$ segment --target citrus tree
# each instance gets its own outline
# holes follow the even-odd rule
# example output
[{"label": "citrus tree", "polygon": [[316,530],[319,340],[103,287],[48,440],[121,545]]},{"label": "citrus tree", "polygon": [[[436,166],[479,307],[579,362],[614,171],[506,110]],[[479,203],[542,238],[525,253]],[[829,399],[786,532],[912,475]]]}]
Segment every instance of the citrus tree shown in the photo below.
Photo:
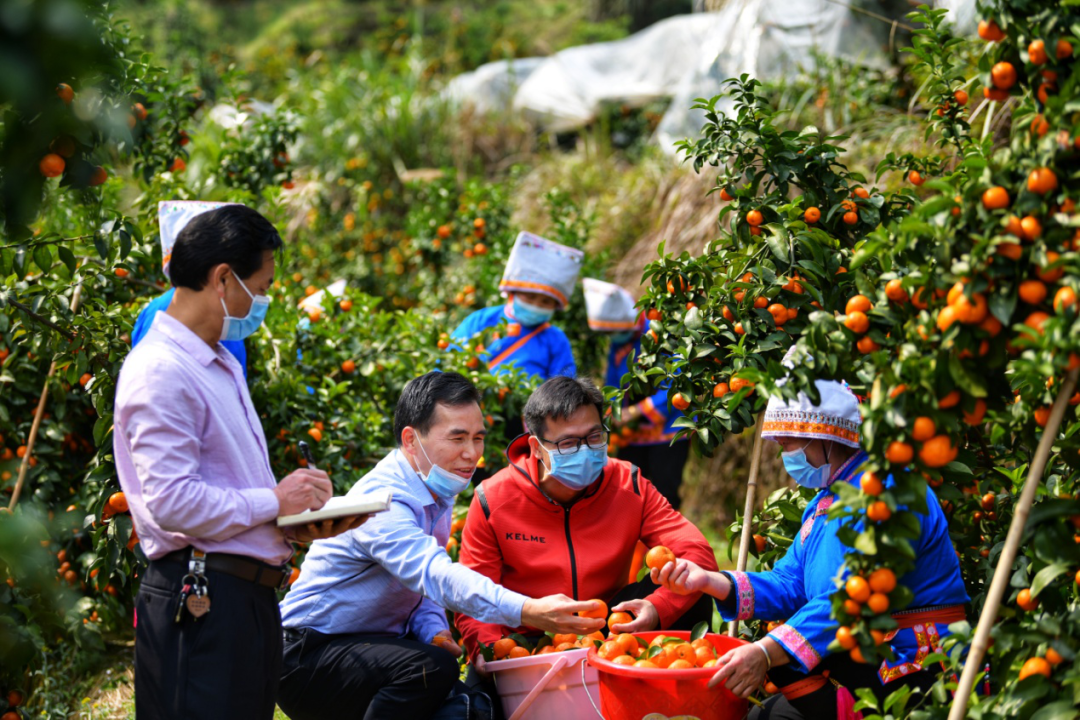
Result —
[{"label": "citrus tree", "polygon": [[[1078,110],[1067,89],[1076,87],[1074,15],[1050,3],[1001,3],[988,8],[979,33],[988,43],[951,38],[939,12],[921,10],[910,17],[922,26],[913,39],[914,72],[924,76],[929,134],[941,155],[886,157],[878,173],[898,173],[906,182],[898,192],[860,191],[842,167],[823,168],[824,188],[804,179],[820,151],[799,142],[815,133],[773,133],[754,108],[747,79],[734,82],[736,107],[727,119],[710,113],[703,139],[683,146],[698,167],[717,164],[727,230],[701,257],[662,257],[645,271],[654,286],[643,302],[653,321],[651,341],[624,382],[633,389],[671,377],[674,405],[687,412],[683,425],[707,449],[752,424],[767,395],[814,391],[813,378],[844,379],[865,397],[862,442],[869,455],[860,487],[842,485],[829,515],[847,519],[839,537],[851,548],[832,608],[839,629],[833,651],[848,651],[858,661],[879,662],[890,654],[883,638],[896,625],[889,614],[908,605],[913,595],[898,579],[915,566],[910,541],[919,535],[916,514],[930,502],[943,503],[976,618],[986,602],[992,573],[1004,561],[1010,584],[987,658],[986,674],[993,695],[972,700],[979,717],[1073,717],[1075,700],[1059,696],[1076,686],[1073,638],[1077,588],[1071,581],[1080,560],[1074,529],[1078,423],[1071,408],[1059,426],[1050,405],[1080,404],[1080,394],[1058,397],[1073,383],[1080,363],[1075,295],[1078,271],[1075,163]],[[1041,470],[1037,447],[1048,432],[1049,462],[1018,553],[1011,553],[1005,541],[1029,469]],[[964,653],[950,652],[925,659],[947,668],[920,716],[945,716]],[[972,137],[968,88],[986,87],[980,111],[987,130],[995,111],[1011,113],[1012,133],[1002,141],[988,132]],[[884,711],[902,717],[915,702],[901,689]],[[971,625],[960,624],[945,649],[972,642]],[[794,344],[793,369],[783,368],[778,359]],[[873,697],[863,694],[862,707],[874,707]],[[978,57],[974,69],[963,58]]]}]

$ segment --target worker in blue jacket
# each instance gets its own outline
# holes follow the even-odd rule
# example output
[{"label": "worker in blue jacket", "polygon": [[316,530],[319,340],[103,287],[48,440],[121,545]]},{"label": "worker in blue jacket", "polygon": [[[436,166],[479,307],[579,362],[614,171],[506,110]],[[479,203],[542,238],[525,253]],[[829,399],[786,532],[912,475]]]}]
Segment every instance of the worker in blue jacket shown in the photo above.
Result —
[{"label": "worker in blue jacket", "polygon": [[[612,437],[618,448],[617,457],[637,465],[676,510],[681,506],[679,491],[689,452],[689,441],[684,437],[672,443],[677,430],[673,423],[683,414],[668,404],[669,382],[665,382],[656,393],[642,398],[624,397],[621,416],[617,427],[613,428]],[[636,311],[633,297],[624,289],[614,284],[586,277],[583,284],[589,328],[609,337],[611,342],[605,381],[608,386],[619,387],[622,377],[628,373],[628,360],[640,354],[642,337],[647,328],[644,318]]]},{"label": "worker in blue jacket", "polygon": [[491,372],[504,372],[512,365],[543,380],[562,375],[571,376],[576,375],[576,366],[569,341],[564,332],[550,323],[555,312],[566,308],[580,271],[584,253],[523,231],[518,236],[509,258],[499,289],[508,299],[507,303],[474,311],[452,332],[452,338],[460,345],[473,345],[473,335],[507,322],[505,333],[487,344],[481,357]]}]

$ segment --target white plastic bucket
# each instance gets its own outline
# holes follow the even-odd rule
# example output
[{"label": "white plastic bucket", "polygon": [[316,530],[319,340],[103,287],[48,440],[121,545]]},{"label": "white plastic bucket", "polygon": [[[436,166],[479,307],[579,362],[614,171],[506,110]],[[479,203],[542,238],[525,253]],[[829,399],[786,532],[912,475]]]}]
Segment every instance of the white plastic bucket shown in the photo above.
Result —
[{"label": "white plastic bucket", "polygon": [[599,678],[596,669],[586,663],[587,648],[520,658],[495,661],[486,664],[486,668],[492,672],[507,720],[595,720],[596,715],[589,701],[588,691],[594,696],[598,695]]}]

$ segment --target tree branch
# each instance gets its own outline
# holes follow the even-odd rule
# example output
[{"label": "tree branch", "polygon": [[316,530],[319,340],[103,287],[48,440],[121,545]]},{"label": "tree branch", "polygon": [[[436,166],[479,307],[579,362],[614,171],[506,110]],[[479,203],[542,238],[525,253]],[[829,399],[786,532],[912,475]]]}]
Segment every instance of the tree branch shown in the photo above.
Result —
[{"label": "tree branch", "polygon": [[9,299],[7,302],[17,309],[23,312],[39,323],[44,325],[52,329],[62,335],[69,340],[75,340],[75,334],[68,330],[57,325],[39,314],[26,305],[16,300]]}]

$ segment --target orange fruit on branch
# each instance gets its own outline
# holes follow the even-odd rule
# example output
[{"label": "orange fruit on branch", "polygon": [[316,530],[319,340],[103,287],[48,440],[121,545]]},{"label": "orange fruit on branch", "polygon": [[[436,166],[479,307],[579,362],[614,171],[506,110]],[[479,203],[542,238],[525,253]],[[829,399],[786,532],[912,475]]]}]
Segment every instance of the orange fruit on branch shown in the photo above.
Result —
[{"label": "orange fruit on branch", "polygon": [[845,308],[845,312],[849,314],[858,311],[865,313],[869,311],[873,306],[873,305],[870,299],[863,295],[859,294],[852,297],[847,301]]},{"label": "orange fruit on branch", "polygon": [[991,78],[995,87],[1002,90],[1008,90],[1015,85],[1017,78],[1017,72],[1014,66],[1010,62],[1002,61],[995,64],[991,69]]},{"label": "orange fruit on branch", "polygon": [[902,285],[902,281],[898,278],[894,278],[887,282],[885,290],[886,296],[889,300],[900,303],[904,303],[909,299],[909,295]]},{"label": "orange fruit on branch", "polygon": [[856,344],[858,350],[865,355],[879,350],[881,346],[877,343],[869,336],[861,337]]},{"label": "orange fruit on branch", "polygon": [[889,607],[889,600],[886,594],[878,592],[873,592],[867,603],[868,608],[875,614],[882,614],[888,611]]},{"label": "orange fruit on branch", "polygon": [[972,426],[980,425],[986,413],[987,406],[983,399],[976,399],[974,407],[971,411],[963,411],[963,418],[965,423]]},{"label": "orange fruit on branch", "polygon": [[1058,181],[1056,175],[1050,168],[1044,167],[1040,167],[1031,171],[1027,180],[1027,188],[1032,192],[1042,195],[1052,191],[1058,187]]},{"label": "orange fruit on branch", "polygon": [[746,220],[748,224],[754,227],[760,226],[763,222],[763,214],[758,210],[752,210],[747,213]]},{"label": "orange fruit on branch", "polygon": [[924,184],[925,180],[918,171],[913,170],[909,172],[908,179],[913,185],[920,186]]},{"label": "orange fruit on branch", "polygon": [[920,416],[915,419],[912,428],[911,436],[913,440],[922,442],[931,438],[936,434],[936,424],[932,418],[924,416]]},{"label": "orange fruit on branch", "polygon": [[857,334],[863,334],[869,330],[870,324],[869,319],[864,312],[856,311],[847,314],[843,324],[850,330]]},{"label": "orange fruit on branch", "polygon": [[943,398],[939,399],[938,404],[938,409],[948,409],[957,406],[961,399],[960,391],[954,390],[946,394]]},{"label": "orange fruit on branch", "polygon": [[1056,44],[1055,51],[1055,55],[1058,60],[1063,60],[1072,56],[1073,52],[1073,47],[1070,42],[1064,39],[1059,39]]},{"label": "orange fruit on branch", "polygon": [[980,38],[989,42],[997,42],[1002,40],[1006,37],[1004,32],[994,20],[983,20],[978,23],[978,34]]},{"label": "orange fruit on branch", "polygon": [[120,491],[111,495],[108,501],[109,507],[116,513],[124,513],[129,511],[129,505],[124,492]]},{"label": "orange fruit on branch", "polygon": [[1056,291],[1053,301],[1053,306],[1056,312],[1061,313],[1076,305],[1077,299],[1076,292],[1071,288],[1067,286],[1063,286]]},{"label": "orange fruit on branch", "polygon": [[870,496],[877,496],[881,494],[884,489],[882,480],[872,471],[865,472],[860,480],[860,486],[863,492]]},{"label": "orange fruit on branch", "polygon": [[942,434],[934,437],[924,442],[918,453],[920,461],[925,465],[932,468],[943,467],[954,460],[958,452],[947,435]]},{"label": "orange fruit on branch", "polygon": [[850,598],[858,603],[865,603],[870,597],[871,593],[871,589],[866,579],[857,575],[853,575],[845,582],[845,589]]},{"label": "orange fruit on branch", "polygon": [[954,92],[953,96],[955,100],[959,106],[965,106],[969,99],[968,93],[964,89],[959,89]]},{"label": "orange fruit on branch", "polygon": [[1010,203],[1009,195],[1006,189],[1000,186],[995,186],[985,190],[982,196],[982,201],[985,209],[990,210],[995,210],[1007,207]]},{"label": "orange fruit on branch", "polygon": [[684,393],[677,393],[671,400],[673,407],[681,411],[686,410],[690,405],[690,400]]},{"label": "orange fruit on branch", "polygon": [[870,521],[877,522],[883,522],[887,520],[891,517],[892,512],[888,505],[883,501],[876,501],[868,507],[866,515]]},{"label": "orange fruit on branch", "polygon": [[1028,45],[1029,62],[1035,65],[1042,65],[1046,63],[1048,59],[1046,51],[1044,40],[1035,40]]},{"label": "orange fruit on branch", "polygon": [[897,582],[895,574],[890,568],[878,568],[872,572],[869,578],[869,584],[873,592],[886,594],[890,593],[895,589]]},{"label": "orange fruit on branch", "polygon": [[1049,678],[1052,672],[1052,668],[1049,662],[1043,658],[1039,657],[1034,657],[1027,660],[1023,665],[1017,678],[1022,681],[1033,675],[1042,675]]},{"label": "orange fruit on branch", "polygon": [[1021,282],[1018,290],[1020,299],[1029,304],[1036,305],[1044,301],[1047,295],[1047,288],[1045,284],[1038,280],[1031,279]]},{"label": "orange fruit on branch", "polygon": [[809,207],[804,213],[804,220],[808,223],[812,224],[818,222],[821,217],[820,209],[816,207]]},{"label": "orange fruit on branch", "polygon": [[852,633],[851,629],[846,626],[842,626],[836,630],[835,638],[837,642],[843,649],[848,650],[855,648],[857,644],[857,640]]},{"label": "orange fruit on branch", "polygon": [[62,175],[66,166],[64,159],[58,154],[54,153],[49,153],[43,156],[39,164],[39,172],[44,176],[48,178],[53,178]]}]

